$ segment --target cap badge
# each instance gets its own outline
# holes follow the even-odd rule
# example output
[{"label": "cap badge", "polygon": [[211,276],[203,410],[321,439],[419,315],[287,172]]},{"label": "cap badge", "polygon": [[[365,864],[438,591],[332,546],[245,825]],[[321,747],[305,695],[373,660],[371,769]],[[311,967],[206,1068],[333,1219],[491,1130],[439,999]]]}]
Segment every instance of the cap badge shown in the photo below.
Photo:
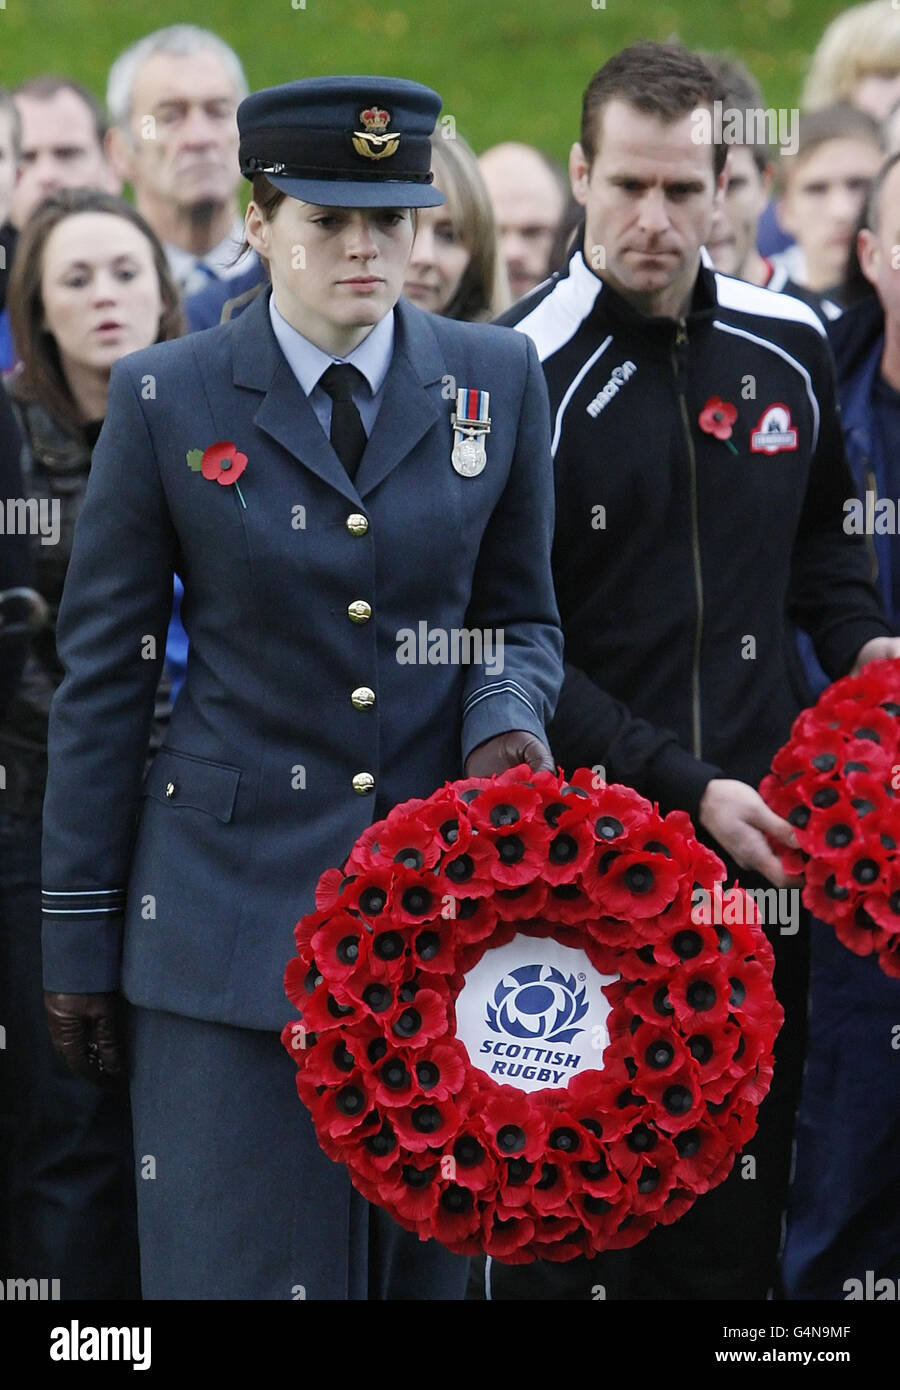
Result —
[{"label": "cap badge", "polygon": [[386,133],[391,119],[390,113],[381,107],[373,106],[360,111],[359,120],[365,130],[353,132],[352,139],[354,150],[362,157],[376,160],[385,158],[394,154],[398,148],[401,137],[399,133]]}]

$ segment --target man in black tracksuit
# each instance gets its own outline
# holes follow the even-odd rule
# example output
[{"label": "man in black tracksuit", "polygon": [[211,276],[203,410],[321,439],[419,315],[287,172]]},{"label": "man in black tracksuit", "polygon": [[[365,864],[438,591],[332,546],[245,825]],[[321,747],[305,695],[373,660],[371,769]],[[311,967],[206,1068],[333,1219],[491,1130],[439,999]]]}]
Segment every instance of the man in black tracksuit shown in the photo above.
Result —
[{"label": "man in black tracksuit", "polygon": [[[630,783],[666,810],[681,806],[746,886],[790,885],[765,837],[792,844],[791,826],[768,810],[755,790],[805,698],[789,621],[809,631],[822,664],[833,679],[872,658],[900,654],[873,587],[864,545],[843,533],[843,501],[854,493],[843,450],[830,357],[820,321],[806,304],[713,272],[701,250],[721,187],[726,148],[698,140],[698,110],[712,111],[716,83],[698,57],[672,45],[640,44],[619,54],[594,76],[585,96],[582,137],[569,162],[575,195],[586,211],[585,241],[565,268],[513,308],[502,320],[534,338],[550,393],[557,486],[555,577],[569,663],[550,738],[563,767],[602,765],[608,780]],[[775,988],[787,1016],[776,1049],[775,1079],[746,1152],[753,1157],[672,1226],[658,1229],[634,1248],[566,1264],[514,1266],[476,1262],[473,1296],[497,1298],[764,1298],[777,1284],[777,1259],[804,1048],[808,953],[807,920],[766,921],[776,952]]]}]

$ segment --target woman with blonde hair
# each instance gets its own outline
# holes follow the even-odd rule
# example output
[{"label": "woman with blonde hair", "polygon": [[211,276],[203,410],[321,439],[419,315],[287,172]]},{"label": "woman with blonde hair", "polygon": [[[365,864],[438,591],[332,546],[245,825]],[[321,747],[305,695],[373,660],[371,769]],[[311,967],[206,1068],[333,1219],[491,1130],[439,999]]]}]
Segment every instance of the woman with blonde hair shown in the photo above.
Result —
[{"label": "woman with blonde hair", "polygon": [[812,110],[847,101],[867,112],[877,121],[883,121],[900,97],[900,9],[890,0],[872,0],[841,12],[828,26],[813,54],[800,105],[805,110]]},{"label": "woman with blonde hair", "polygon": [[423,309],[454,319],[471,322],[490,320],[504,311],[512,302],[506,270],[502,259],[492,206],[473,150],[455,131],[448,135],[442,130],[431,137],[433,184],[447,199],[442,206],[418,210],[415,241],[402,294]]}]

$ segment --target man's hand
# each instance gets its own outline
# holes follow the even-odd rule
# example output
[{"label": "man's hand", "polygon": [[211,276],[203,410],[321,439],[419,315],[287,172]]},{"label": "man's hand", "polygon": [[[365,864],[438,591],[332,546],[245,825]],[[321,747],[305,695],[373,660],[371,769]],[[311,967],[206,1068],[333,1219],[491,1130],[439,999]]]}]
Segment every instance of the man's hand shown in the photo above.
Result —
[{"label": "man's hand", "polygon": [[856,661],[850,674],[856,676],[868,662],[875,660],[900,658],[900,637],[882,637],[871,639],[862,646],[857,655]]},{"label": "man's hand", "polygon": [[45,1010],[54,1050],[72,1074],[105,1088],[119,1087],[125,1080],[126,1076],[122,1052],[119,1043],[121,1028],[120,1016],[121,1000],[118,992],[85,994],[44,992]]},{"label": "man's hand", "polygon": [[703,826],[740,867],[758,872],[778,888],[796,886],[801,882],[799,878],[785,874],[780,862],[769,846],[766,834],[790,848],[798,848],[792,825],[773,812],[751,786],[736,780],[715,778],[708,783],[699,806],[699,820]]},{"label": "man's hand", "polygon": [[534,771],[546,770],[555,773],[556,768],[549,748],[535,734],[525,731],[514,730],[496,736],[475,748],[466,760],[465,773],[467,777],[489,777],[525,762]]}]

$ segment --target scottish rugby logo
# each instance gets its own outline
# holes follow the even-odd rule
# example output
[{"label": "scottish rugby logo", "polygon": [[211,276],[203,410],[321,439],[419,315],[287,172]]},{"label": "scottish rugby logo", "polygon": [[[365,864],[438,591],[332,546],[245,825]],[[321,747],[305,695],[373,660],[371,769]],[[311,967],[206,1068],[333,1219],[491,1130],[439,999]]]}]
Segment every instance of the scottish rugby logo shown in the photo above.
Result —
[{"label": "scottish rugby logo", "polygon": [[492,1031],[516,1038],[568,1044],[585,1029],[574,1026],[589,1012],[585,985],[579,986],[574,975],[566,975],[549,965],[533,964],[520,967],[504,975],[495,988],[492,1001],[486,1004],[486,1021]]}]

